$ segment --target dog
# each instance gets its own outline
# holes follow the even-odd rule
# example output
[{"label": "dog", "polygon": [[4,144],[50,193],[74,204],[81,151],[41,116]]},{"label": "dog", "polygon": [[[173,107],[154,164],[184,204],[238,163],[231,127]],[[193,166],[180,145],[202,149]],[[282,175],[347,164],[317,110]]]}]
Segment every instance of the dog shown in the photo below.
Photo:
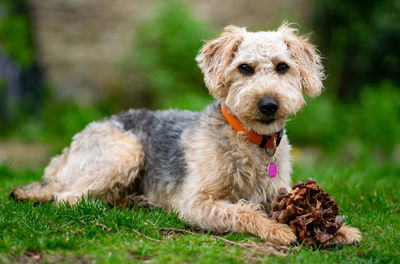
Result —
[{"label": "dog", "polygon": [[[42,181],[12,189],[11,196],[18,200],[33,200],[39,202],[66,202],[73,205],[81,198],[90,195],[103,199],[110,205],[118,205],[131,195],[142,195],[152,204],[168,211],[175,209],[187,223],[198,228],[219,233],[231,232],[250,233],[270,242],[285,245],[296,243],[296,236],[289,226],[275,222],[268,217],[272,203],[281,187],[291,189],[291,178],[290,145],[284,129],[288,117],[300,111],[305,103],[303,92],[311,98],[322,94],[324,73],[319,53],[306,36],[299,36],[291,25],[284,23],[275,31],[248,32],[244,27],[227,26],[218,38],[206,42],[197,55],[196,60],[204,75],[204,81],[210,93],[216,100],[200,112],[171,110],[163,111],[132,110],[91,123],[81,132],[74,136],[70,147],[65,148],[61,154],[53,158],[45,170]],[[362,238],[357,228],[343,226],[334,238],[335,243],[356,244]]]}]

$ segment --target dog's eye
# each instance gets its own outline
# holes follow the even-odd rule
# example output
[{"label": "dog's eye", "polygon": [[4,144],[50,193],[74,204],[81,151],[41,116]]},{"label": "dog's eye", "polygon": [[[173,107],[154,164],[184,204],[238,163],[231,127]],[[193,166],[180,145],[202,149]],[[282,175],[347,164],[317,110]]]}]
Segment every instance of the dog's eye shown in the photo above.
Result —
[{"label": "dog's eye", "polygon": [[285,73],[289,68],[289,66],[285,63],[281,63],[283,62],[279,63],[278,63],[276,67],[276,72],[281,73]]},{"label": "dog's eye", "polygon": [[246,64],[242,64],[238,66],[239,71],[244,74],[247,75],[252,75],[254,73],[254,69],[250,66]]}]

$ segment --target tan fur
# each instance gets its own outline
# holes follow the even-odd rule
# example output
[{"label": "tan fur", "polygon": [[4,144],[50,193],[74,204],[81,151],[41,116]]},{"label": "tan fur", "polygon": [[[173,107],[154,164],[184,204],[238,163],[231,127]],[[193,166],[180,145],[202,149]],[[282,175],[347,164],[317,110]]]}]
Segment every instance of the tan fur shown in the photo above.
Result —
[{"label": "tan fur", "polygon": [[[285,134],[274,157],[269,157],[264,150],[233,130],[231,126],[220,116],[206,113],[198,123],[185,129],[180,139],[183,146],[187,171],[182,183],[177,187],[172,183],[166,183],[163,190],[155,190],[150,193],[144,193],[149,201],[168,210],[176,209],[182,218],[192,225],[207,230],[221,233],[233,231],[254,234],[268,241],[286,245],[296,240],[295,235],[289,226],[277,223],[267,217],[272,202],[281,187],[291,188],[290,144]],[[296,114],[304,105],[303,90],[306,95],[314,97],[320,94],[322,89],[323,70],[317,50],[308,42],[308,38],[296,35],[297,31],[284,23],[277,31],[259,32],[247,32],[245,28],[230,26],[226,27],[220,37],[206,43],[196,58],[203,73],[205,82],[210,92],[221,104],[226,106],[239,120],[245,128],[262,135],[272,135],[284,127],[289,115]],[[135,179],[139,179],[144,165],[144,152],[137,136],[129,132],[124,132],[120,124],[112,121],[103,121],[90,124],[73,138],[70,148],[66,148],[62,154],[54,158],[46,169],[43,181],[14,189],[13,194],[17,199],[44,201],[66,201],[74,205],[78,198],[89,193],[105,199],[109,204],[121,203],[130,193]],[[257,102],[264,97],[275,98],[279,106],[272,123],[266,124],[262,122],[263,115],[257,107]],[[358,229],[344,226],[339,231],[334,240],[343,243],[354,243],[362,239]],[[278,176],[274,178],[267,177],[267,163],[275,161],[278,168]],[[254,68],[254,74],[245,76],[237,69],[240,64],[247,64]],[[286,73],[277,73],[276,65],[283,62],[290,66]]]},{"label": "tan fur", "polygon": [[288,23],[284,23],[283,25],[278,28],[278,32],[281,32],[285,35],[284,40],[287,45],[291,53],[292,57],[296,63],[300,71],[301,81],[303,89],[307,96],[311,97],[315,97],[320,95],[322,91],[323,86],[322,81],[325,77],[320,57],[317,51],[313,45],[308,42],[309,38],[308,36],[297,36],[296,33],[299,32],[295,29],[290,27]]},{"label": "tan fur", "polygon": [[205,75],[205,82],[210,92],[214,97],[219,98],[225,97],[227,91],[223,76],[225,68],[230,64],[234,53],[237,49],[240,42],[241,41],[246,30],[241,28],[230,25],[230,26],[225,27],[219,38],[207,42],[202,48],[196,59]]}]

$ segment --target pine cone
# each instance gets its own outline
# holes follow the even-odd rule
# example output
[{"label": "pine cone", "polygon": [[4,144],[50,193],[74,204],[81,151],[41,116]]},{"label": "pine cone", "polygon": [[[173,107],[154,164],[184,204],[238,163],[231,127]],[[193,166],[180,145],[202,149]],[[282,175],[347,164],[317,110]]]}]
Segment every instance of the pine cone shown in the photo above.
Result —
[{"label": "pine cone", "polygon": [[281,188],[277,197],[272,204],[272,218],[276,220],[280,223],[288,224],[295,232],[299,241],[310,246],[327,246],[330,239],[332,238],[342,225],[342,218],[338,216],[339,210],[336,202],[331,196],[318,186],[313,178],[308,178],[306,183],[300,182],[296,182],[289,194],[285,188]]}]

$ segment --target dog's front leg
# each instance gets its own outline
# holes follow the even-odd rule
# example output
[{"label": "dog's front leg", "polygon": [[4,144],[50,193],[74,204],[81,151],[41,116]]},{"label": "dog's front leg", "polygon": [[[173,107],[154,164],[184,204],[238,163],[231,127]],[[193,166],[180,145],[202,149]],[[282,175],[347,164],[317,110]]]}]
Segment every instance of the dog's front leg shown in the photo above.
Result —
[{"label": "dog's front leg", "polygon": [[192,225],[197,226],[203,229],[220,233],[230,232],[249,233],[256,235],[267,241],[284,245],[288,245],[296,241],[296,237],[290,227],[286,225],[280,224],[266,217],[266,215],[249,204],[240,203],[235,204],[221,200],[217,201],[205,196],[197,195],[190,200],[182,201],[180,210],[182,217]]},{"label": "dog's front leg", "polygon": [[362,236],[361,237],[361,232],[356,228],[345,225],[343,225],[337,232],[333,238],[331,239],[330,244],[346,244],[353,245],[357,246],[361,240]]}]

